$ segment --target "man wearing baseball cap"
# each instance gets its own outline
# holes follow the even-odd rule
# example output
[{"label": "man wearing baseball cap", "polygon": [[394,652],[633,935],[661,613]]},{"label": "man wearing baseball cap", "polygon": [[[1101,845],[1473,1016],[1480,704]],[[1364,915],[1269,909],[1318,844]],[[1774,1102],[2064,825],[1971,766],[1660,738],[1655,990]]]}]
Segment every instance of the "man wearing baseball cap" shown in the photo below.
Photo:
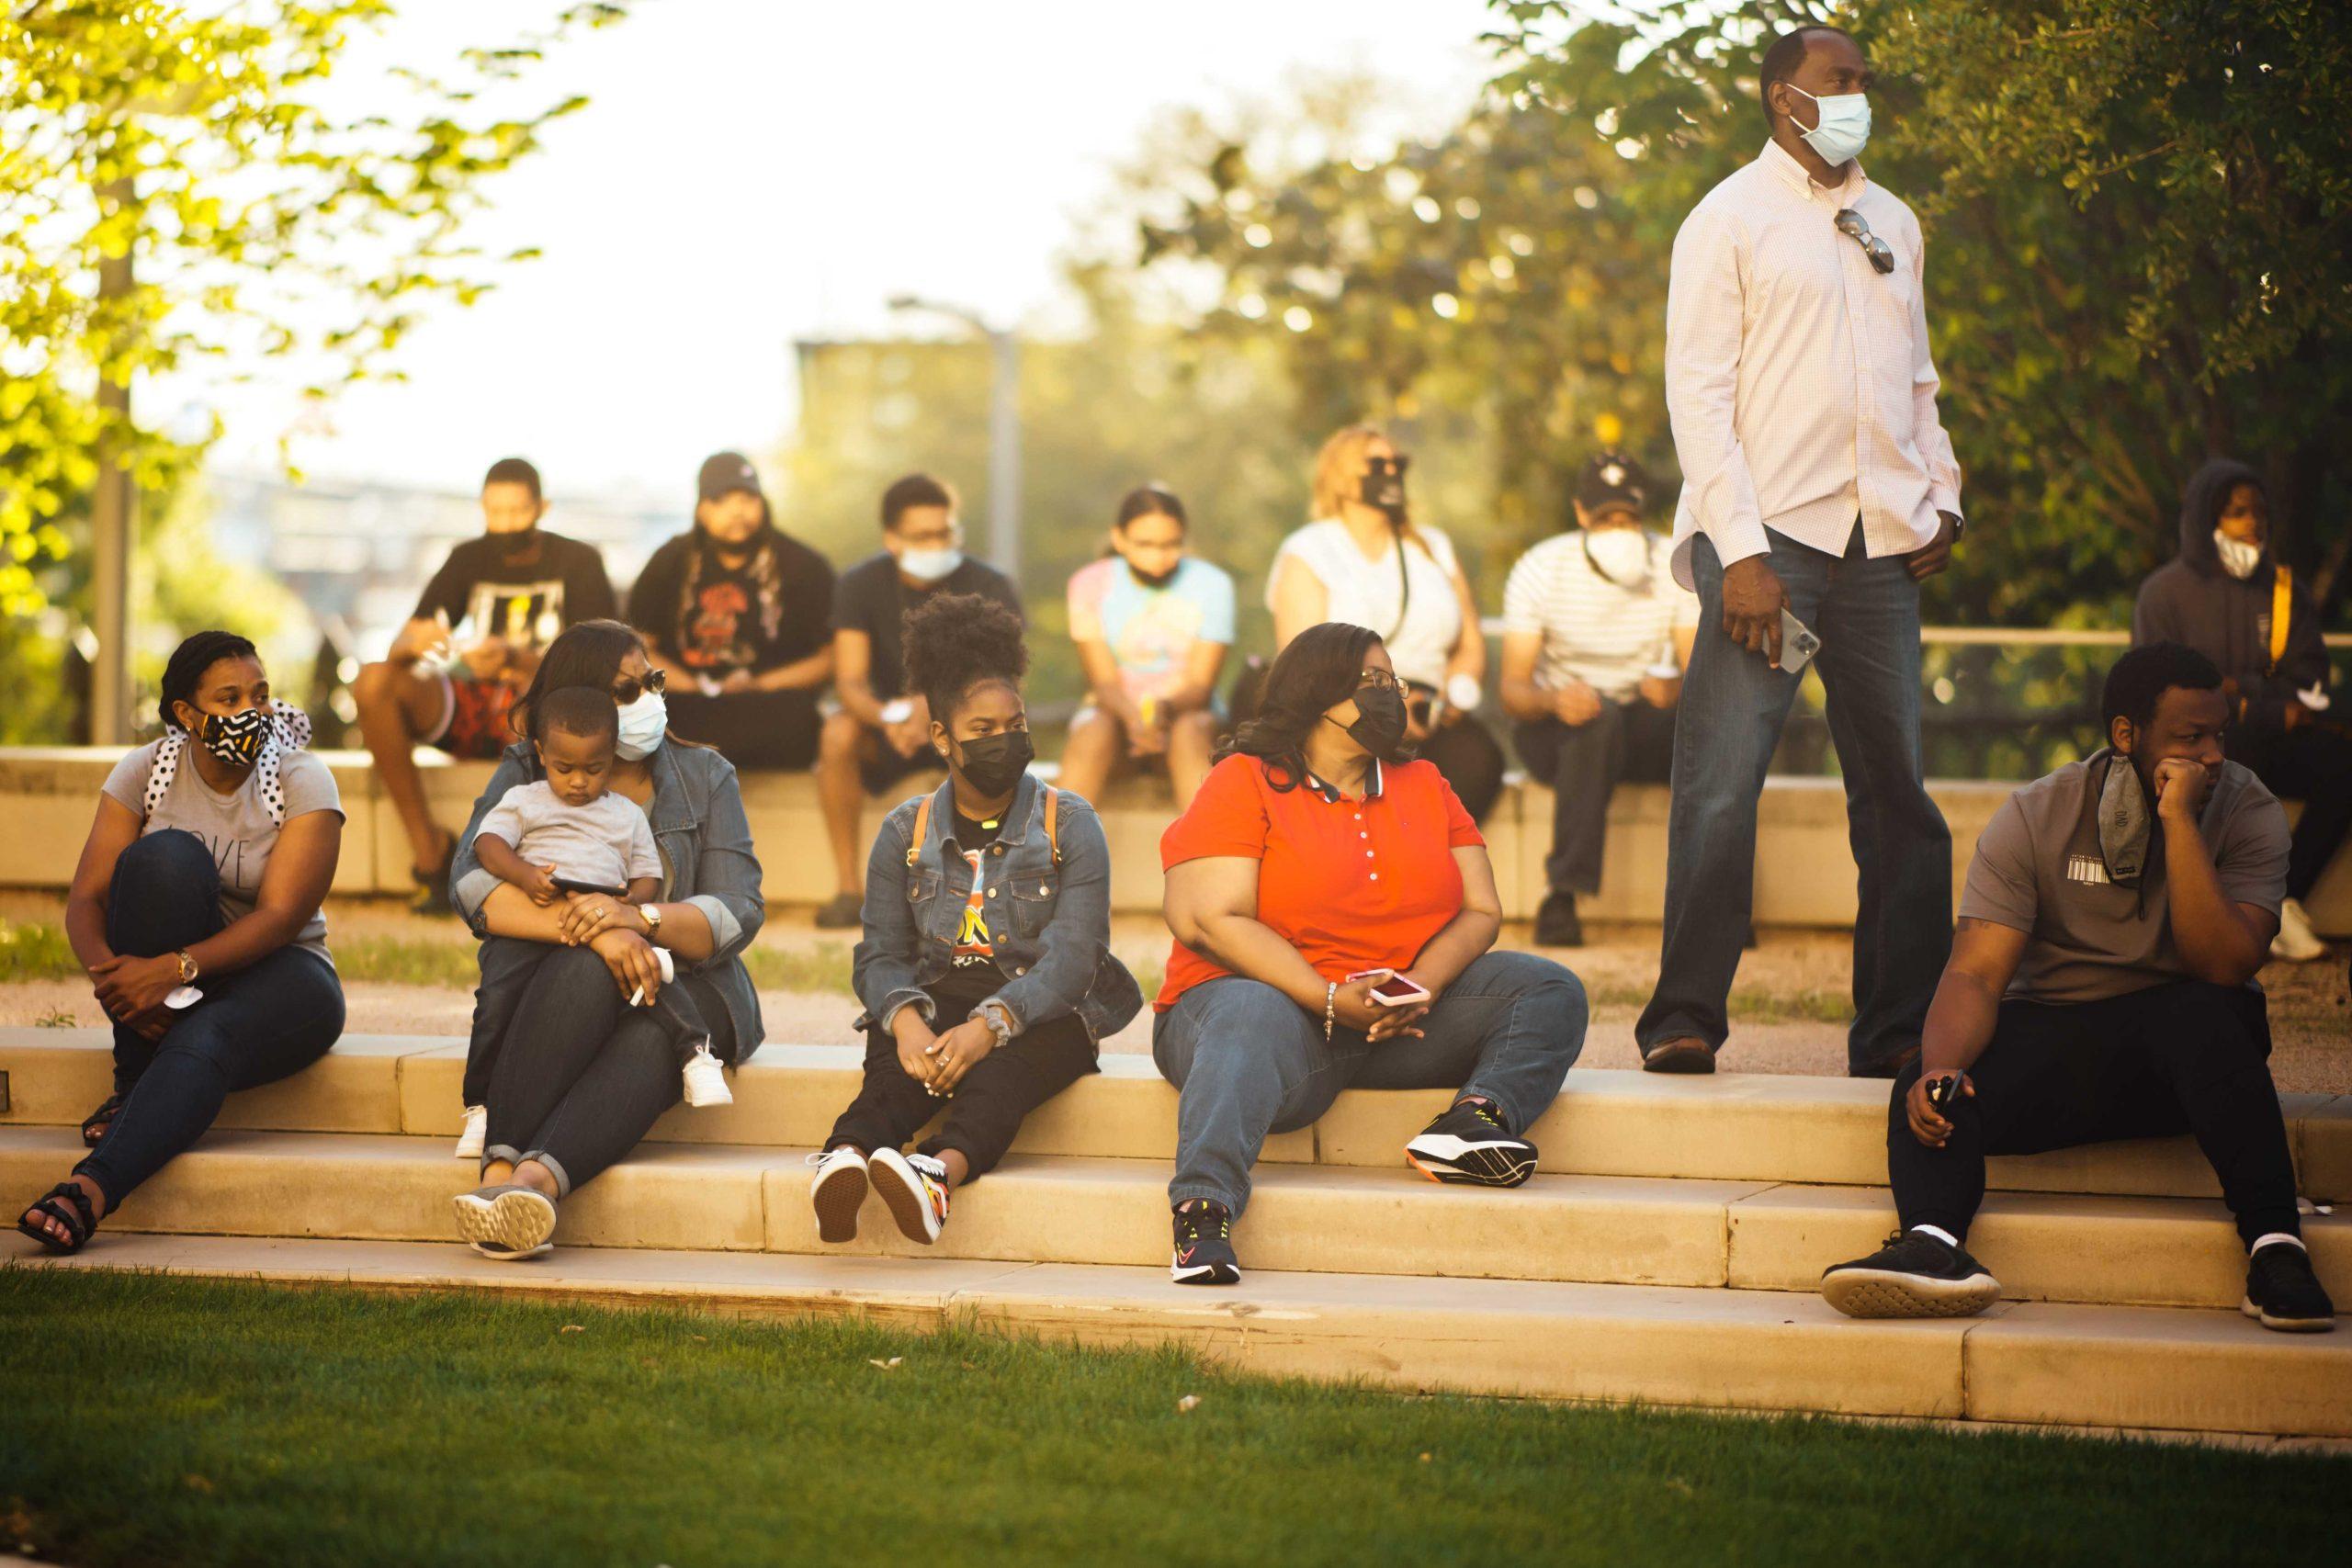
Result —
[{"label": "man wearing baseball cap", "polygon": [[817,694],[832,672],[829,619],[835,574],[825,558],[775,527],[754,467],[741,454],[721,451],[704,461],[699,473],[693,527],[654,552],[629,595],[628,619],[647,637],[655,668],[665,677],[670,727],[677,735],[714,746],[741,768],[807,768],[814,759],[818,729]]},{"label": "man wearing baseball cap", "polygon": [[1651,483],[1639,463],[1621,450],[1595,455],[1583,468],[1573,502],[1576,527],[1535,545],[1513,568],[1505,589],[1500,695],[1515,721],[1515,746],[1531,774],[1554,790],[1554,844],[1546,863],[1548,892],[1537,913],[1534,939],[1538,945],[1580,945],[1584,940],[1575,897],[1599,891],[1610,795],[1621,779],[1665,782],[1670,767],[1680,674],[1697,626],[1698,601],[1672,581],[1668,542],[1642,527]]}]

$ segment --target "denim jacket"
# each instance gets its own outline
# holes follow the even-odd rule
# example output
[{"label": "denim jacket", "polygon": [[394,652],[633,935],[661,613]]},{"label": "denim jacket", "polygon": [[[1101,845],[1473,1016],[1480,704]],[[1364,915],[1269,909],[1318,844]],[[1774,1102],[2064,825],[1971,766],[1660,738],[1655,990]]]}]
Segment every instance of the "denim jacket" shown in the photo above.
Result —
[{"label": "denim jacket", "polygon": [[[764,922],[761,876],[734,767],[715,750],[671,743],[657,748],[650,759],[653,793],[648,816],[665,870],[662,901],[689,903],[704,915],[716,942],[710,958],[691,966],[680,956],[681,968],[702,974],[722,996],[735,1036],[734,1063],[747,1059],[764,1040],[756,993],[741,957]],[[451,904],[479,937],[486,935],[480,911],[499,878],[481,865],[473,842],[483,818],[511,787],[540,779],[544,773],[528,741],[509,747],[473,810],[450,866]]]},{"label": "denim jacket", "polygon": [[[1057,824],[1061,863],[1057,865],[1044,826],[1045,787],[1032,775],[1023,774],[1007,811],[1002,832],[984,855],[983,905],[998,964],[1008,981],[991,998],[1012,1014],[1015,1034],[1074,1011],[1094,1041],[1123,1028],[1139,1011],[1142,997],[1135,978],[1109,950],[1109,852],[1100,818],[1088,801],[1059,791]],[[952,779],[934,791],[924,839],[911,866],[907,856],[922,796],[903,802],[884,820],[870,854],[863,913],[863,933],[854,953],[854,985],[865,1010],[856,1027],[887,1029],[899,1009],[912,1004],[934,1022],[934,1005],[923,988],[944,978],[975,878],[956,840]]]}]

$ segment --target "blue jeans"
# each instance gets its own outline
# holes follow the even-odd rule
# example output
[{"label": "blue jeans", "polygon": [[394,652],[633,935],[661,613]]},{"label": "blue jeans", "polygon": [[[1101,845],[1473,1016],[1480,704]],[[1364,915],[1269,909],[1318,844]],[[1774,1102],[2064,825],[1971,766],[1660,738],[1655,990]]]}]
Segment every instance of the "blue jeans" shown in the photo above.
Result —
[{"label": "blue jeans", "polygon": [[1268,1132],[1302,1128],[1321,1117],[1344,1088],[1453,1088],[1493,1101],[1510,1130],[1521,1134],[1550,1105],[1583,1045],[1589,1013],[1583,987],[1573,973],[1547,958],[1498,951],[1476,959],[1438,998],[1420,1024],[1426,1034],[1372,1044],[1359,1032],[1340,1029],[1327,1043],[1321,1023],[1279,989],[1260,981],[1230,976],[1194,986],[1154,1022],[1153,1055],[1162,1076],[1181,1089],[1176,1172],[1169,1189],[1171,1204],[1205,1197],[1240,1215],[1250,1197],[1250,1175]]},{"label": "blue jeans", "polygon": [[[126,1097],[97,1146],[76,1167],[105,1193],[108,1213],[211,1126],[227,1094],[288,1077],[323,1055],[341,1035],[345,1001],[334,966],[314,953],[288,945],[233,973],[198,976],[204,1000],[179,1013],[159,1041],[152,1043],[121,1024],[115,1027],[115,1091]],[[210,852],[199,838],[179,829],[166,829],[143,836],[123,851],[116,863],[107,903],[107,942],[120,956],[154,957],[199,942],[221,931],[219,874]]]},{"label": "blue jeans", "polygon": [[[1822,639],[1815,662],[1825,688],[1828,726],[1842,770],[1859,887],[1852,964],[1855,1014],[1849,1036],[1849,1070],[1883,1070],[1919,1043],[1926,1010],[1951,949],[1951,839],[1945,821],[1925,788],[1919,735],[1920,687],[1919,590],[1901,556],[1865,558],[1860,528],[1843,559],[1771,534],[1770,564],[1784,586],[1791,612]],[[1702,607],[1679,708],[1670,812],[1666,905],[1658,985],[1635,1030],[1642,1047],[1693,1036],[1719,1047],[1728,1033],[1726,1004],[1752,905],[1758,799],[1801,677],[1786,674],[1736,644],[1721,629],[1724,571],[1711,540],[1694,540],[1690,563]]]}]

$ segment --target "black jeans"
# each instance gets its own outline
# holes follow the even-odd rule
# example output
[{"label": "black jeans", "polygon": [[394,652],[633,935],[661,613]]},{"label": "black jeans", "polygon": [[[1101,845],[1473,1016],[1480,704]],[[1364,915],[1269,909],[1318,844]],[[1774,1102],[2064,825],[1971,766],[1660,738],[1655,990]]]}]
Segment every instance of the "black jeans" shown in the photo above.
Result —
[{"label": "black jeans", "polygon": [[1453,725],[1441,727],[1418,746],[1418,757],[1433,762],[1475,820],[1483,821],[1502,791],[1506,761],[1502,749],[1490,732],[1475,716],[1465,716]]},{"label": "black jeans", "polygon": [[[114,1028],[114,1091],[126,1097],[98,1145],[75,1168],[99,1186],[109,1212],[212,1125],[228,1093],[285,1078],[322,1056],[339,1037],[344,1022],[344,997],[334,966],[314,953],[288,945],[233,973],[199,976],[204,1000],[179,1013],[159,1041],[151,1043],[122,1024]],[[124,850],[116,863],[107,905],[106,939],[119,956],[153,957],[200,942],[222,930],[218,869],[202,840],[183,830],[166,829],[144,836]]]},{"label": "black jeans", "polygon": [[1601,879],[1609,800],[1618,782],[1666,783],[1670,775],[1675,733],[1675,713],[1637,699],[1623,704],[1602,698],[1600,714],[1583,725],[1570,726],[1555,716],[1518,724],[1513,733],[1516,748],[1530,774],[1554,791],[1553,845],[1545,864],[1548,888],[1578,895],[1598,893]]},{"label": "black jeans", "polygon": [[[558,950],[554,944],[492,935],[481,941],[478,958],[481,981],[478,987],[463,1084],[463,1103],[469,1107],[486,1104],[499,1047],[543,957]],[[673,983],[662,987],[648,1010],[659,1022],[681,1068],[711,1035],[700,1010],[684,985]]]},{"label": "black jeans", "polygon": [[[886,1028],[868,1028],[864,1082],[857,1096],[839,1118],[826,1142],[826,1149],[850,1145],[868,1154],[879,1148],[899,1149],[945,1105],[943,1125],[917,1149],[930,1156],[953,1147],[966,1156],[969,1181],[994,1168],[1010,1146],[1027,1114],[1080,1078],[1098,1070],[1097,1047],[1075,1014],[1066,1014],[1012,1038],[970,1069],[946,1102],[933,1097],[900,1066],[896,1040]],[[942,1033],[964,1021],[971,1007],[995,988],[960,986],[953,974],[927,991],[936,1005],[934,1020]]]},{"label": "black jeans", "polygon": [[671,690],[666,697],[670,728],[676,735],[714,747],[740,769],[806,770],[815,760],[820,721],[815,690],[739,692],[712,696],[692,690]]},{"label": "black jeans", "polygon": [[[534,967],[495,1054],[484,1099],[489,1113],[484,1162],[537,1160],[554,1175],[561,1197],[627,1155],[683,1093],[677,1055],[662,1021],[650,1008],[629,1008],[601,957],[589,948],[550,947]],[[735,1060],[733,1026],[722,999],[705,976],[683,974],[673,985],[691,994],[701,1017],[714,1021],[711,1047],[722,1062]]]},{"label": "black jeans", "polygon": [[2001,1005],[1993,1039],[1969,1073],[1976,1090],[1947,1113],[1954,1131],[1942,1150],[1923,1145],[1909,1130],[1904,1100],[1922,1071],[1916,1060],[1895,1080],[1887,1125],[1890,1177],[1902,1225],[1934,1224],[1962,1239],[1984,1195],[1986,1155],[2030,1154],[2114,1140],[2191,1133],[2217,1174],[2242,1238],[2299,1232],[2295,1179],[2278,1096],[2267,1066],[2271,1044],[2264,997],[2258,990],[2182,980],[2095,1002],[2059,1006],[2007,999]]},{"label": "black jeans", "polygon": [[2306,727],[2291,731],[2228,732],[2224,740],[2228,756],[2251,769],[2276,795],[2301,800],[2304,808],[2293,829],[2286,888],[2287,896],[2300,900],[2307,897],[2352,827],[2352,739],[2333,731]]}]

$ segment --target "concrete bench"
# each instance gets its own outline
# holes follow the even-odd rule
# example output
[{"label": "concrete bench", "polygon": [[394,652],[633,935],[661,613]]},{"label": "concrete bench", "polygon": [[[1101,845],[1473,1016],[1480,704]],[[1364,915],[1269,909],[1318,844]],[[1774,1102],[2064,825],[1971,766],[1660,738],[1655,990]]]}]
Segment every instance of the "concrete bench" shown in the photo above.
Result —
[{"label": "concrete bench", "polygon": [[[1853,923],[1856,894],[1841,782],[1833,778],[1773,777],[1760,798],[1754,915],[1764,925],[1841,928]],[[0,748],[0,886],[62,889],[69,883],[105,776],[120,752],[93,748]],[[771,905],[818,903],[835,891],[814,784],[807,773],[746,773],[742,789]],[[1589,919],[1656,922],[1664,904],[1668,795],[1662,785],[1625,785],[1611,799],[1604,886],[1581,907]],[[365,751],[322,750],[342,791],[350,823],[334,888],[346,897],[409,892],[409,848]],[[1101,805],[1114,858],[1113,905],[1123,914],[1157,911],[1162,891],[1157,844],[1175,808],[1164,782],[1154,779],[1114,784]],[[1514,774],[1485,824],[1506,913],[1531,919],[1544,892],[1543,864],[1550,846],[1551,791]],[[2003,781],[1931,781],[1930,787],[1952,830],[1955,897],[1981,829],[2016,786]],[[437,820],[458,827],[491,775],[492,766],[419,751],[425,788]],[[2309,903],[2313,921],[2326,934],[2352,936],[2352,850],[2339,854]],[[869,802],[865,835],[900,795]]]}]

